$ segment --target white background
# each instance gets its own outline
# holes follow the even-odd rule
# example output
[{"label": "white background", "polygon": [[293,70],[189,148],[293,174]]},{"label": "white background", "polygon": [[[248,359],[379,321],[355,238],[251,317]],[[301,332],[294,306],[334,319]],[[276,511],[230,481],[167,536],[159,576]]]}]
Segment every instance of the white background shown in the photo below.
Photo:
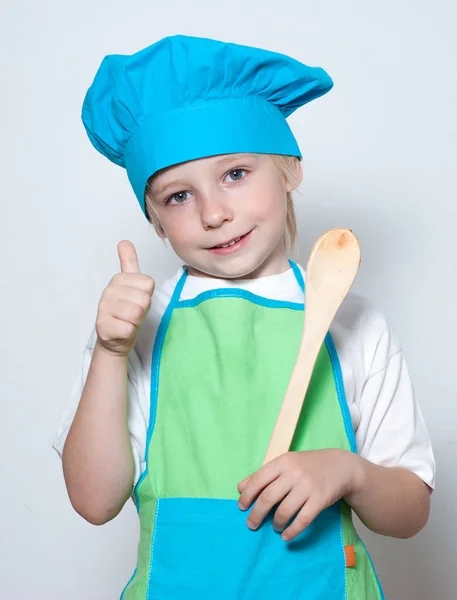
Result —
[{"label": "white background", "polygon": [[0,7],[0,88],[1,310],[0,559],[0,598],[7,600],[109,600],[117,598],[134,568],[138,530],[135,508],[130,502],[115,521],[97,529],[74,514],[67,498],[58,457],[51,448],[59,417],[79,368],[83,348],[92,326],[100,294],[118,267],[116,245],[120,239],[131,239],[138,248],[142,269],[159,279],[173,271],[178,262],[145,222],[122,169],[111,164],[91,147],[80,121],[81,102],[105,53],[132,53],[167,35],[182,33],[259,46],[292,55],[307,64],[324,66],[336,84],[329,95],[299,110],[289,119],[304,155],[305,178],[297,201],[301,243],[300,262],[305,263],[311,244],[323,230],[336,226],[350,226],[360,239],[364,261],[355,287],[384,311],[402,343],[433,442],[439,471],[429,526],[413,540],[401,541],[365,534],[388,599],[453,600],[457,590],[456,513],[457,406],[455,388],[455,309],[457,262],[455,243],[457,150],[456,4],[451,0],[386,0],[377,3],[358,0],[291,0],[285,2],[191,0],[158,2],[83,0],[76,2],[2,0]]}]

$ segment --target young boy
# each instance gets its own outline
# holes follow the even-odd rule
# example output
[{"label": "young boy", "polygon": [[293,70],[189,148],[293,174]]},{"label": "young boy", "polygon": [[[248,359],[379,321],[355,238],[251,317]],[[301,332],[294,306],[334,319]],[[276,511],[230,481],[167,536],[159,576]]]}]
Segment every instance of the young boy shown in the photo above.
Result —
[{"label": "young boy", "polygon": [[376,600],[384,597],[368,554],[352,524],[351,509],[375,532],[396,537],[412,537],[427,523],[435,463],[429,439],[400,348],[383,317],[358,296],[347,297],[322,347],[290,452],[260,468],[296,358],[303,321],[304,271],[287,257],[297,233],[291,193],[302,180],[301,154],[285,119],[292,111],[332,89],[332,81],[324,71],[272,52],[205,39],[176,36],[162,40],[131,56],[109,56],[104,60],[84,101],[83,122],[94,146],[115,163],[125,167],[142,210],[183,261],[178,273],[154,291],[154,280],[141,272],[134,246],[125,240],[118,245],[121,270],[110,282],[100,300],[95,330],[86,348],[81,378],[74,387],[70,410],[64,417],[54,446],[62,456],[65,479],[72,505],[86,520],[99,525],[115,517],[133,492],[141,527],[137,568],[122,595],[123,599],[191,599]]}]

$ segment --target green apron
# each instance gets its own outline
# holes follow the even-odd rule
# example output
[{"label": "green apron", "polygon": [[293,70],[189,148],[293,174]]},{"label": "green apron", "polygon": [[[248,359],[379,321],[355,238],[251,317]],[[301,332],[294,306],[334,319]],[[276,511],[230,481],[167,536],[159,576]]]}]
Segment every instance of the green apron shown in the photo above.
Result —
[{"label": "green apron", "polygon": [[[353,527],[350,509],[342,500],[322,512],[307,529],[292,542],[287,543],[272,529],[272,513],[257,531],[250,531],[246,524],[248,513],[239,510],[237,484],[261,466],[298,352],[303,325],[303,304],[269,300],[241,289],[221,288],[202,293],[192,300],[179,300],[188,274],[186,270],[178,282],[158,330],[152,356],[150,421],[147,435],[146,468],[134,491],[140,522],[140,536],[137,567],[120,598],[125,600],[383,600],[383,595],[368,553]],[[341,370],[332,338],[328,333],[319,355],[291,449],[297,451],[338,448],[356,452],[355,438],[345,397]],[[304,283],[299,267],[291,262],[298,284],[304,290]]]}]

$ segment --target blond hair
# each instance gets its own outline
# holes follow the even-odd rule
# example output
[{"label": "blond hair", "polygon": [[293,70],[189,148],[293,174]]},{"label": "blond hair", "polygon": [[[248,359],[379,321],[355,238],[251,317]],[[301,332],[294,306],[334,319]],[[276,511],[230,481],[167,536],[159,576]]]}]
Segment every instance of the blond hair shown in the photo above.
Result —
[{"label": "blond hair", "polygon": [[[295,189],[301,183],[296,168],[296,161],[301,160],[294,156],[270,154],[273,162],[289,184]],[[286,243],[288,251],[292,253],[296,253],[297,235],[297,226],[294,203],[291,192],[287,192],[286,200],[287,204],[286,209]],[[145,191],[145,211],[148,221],[152,224],[159,235],[163,233],[163,230],[153,203],[154,193],[154,181],[159,172],[157,172],[148,179]]]},{"label": "blond hair", "polygon": [[[286,245],[288,252],[294,254],[297,250],[297,234],[298,234],[295,210],[292,194],[292,192],[287,192],[286,223]],[[295,189],[298,187],[301,182],[296,169],[296,161],[301,160],[296,157],[283,155],[271,155],[273,161],[288,183]]]}]

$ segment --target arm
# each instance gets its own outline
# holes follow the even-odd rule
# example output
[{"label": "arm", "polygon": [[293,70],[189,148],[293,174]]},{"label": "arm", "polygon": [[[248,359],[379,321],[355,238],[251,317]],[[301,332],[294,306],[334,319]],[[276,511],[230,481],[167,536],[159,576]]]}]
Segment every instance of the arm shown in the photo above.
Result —
[{"label": "arm", "polygon": [[416,400],[407,365],[398,341],[382,315],[376,314],[371,320],[374,331],[363,337],[376,342],[374,350],[366,351],[366,358],[369,370],[356,385],[361,392],[354,399],[359,417],[357,432],[357,445],[360,456],[353,456],[355,478],[345,499],[366,526],[377,533],[405,539],[416,534],[427,522],[430,509],[430,494],[434,481],[434,459],[430,440],[420,408]]},{"label": "arm", "polygon": [[[433,486],[434,476],[434,460],[429,438],[421,412],[415,400],[411,382],[404,358],[383,316],[359,305],[353,306],[345,315],[338,341],[341,353],[347,352],[346,360],[361,377],[355,388],[360,390],[356,403],[360,417],[357,429],[357,445],[360,455],[343,450],[331,449],[303,452],[290,452],[266,465],[240,483],[240,508],[247,509],[256,501],[247,523],[255,530],[271,509],[277,504],[273,525],[288,540],[294,539],[323,510],[343,497],[366,526],[378,533],[394,537],[405,538],[415,535],[427,523],[430,506],[430,488],[424,481]],[[353,341],[347,346],[345,337],[348,331]],[[359,349],[351,355],[348,348]],[[391,467],[378,466],[379,461]]]},{"label": "arm", "polygon": [[276,506],[273,525],[276,530],[281,532],[285,541],[294,539],[325,509],[343,497],[367,526],[375,532],[394,537],[406,538],[414,535],[427,523],[430,500],[430,494],[426,485],[415,474],[402,468],[378,466],[346,450],[333,449],[303,452],[289,452],[265,465],[258,471],[241,482],[238,487],[241,494],[239,502],[241,510],[246,510],[256,501],[247,522],[250,529],[257,529],[271,510]]},{"label": "arm", "polygon": [[352,489],[344,498],[365,525],[374,532],[384,535],[400,538],[409,538],[415,535],[424,527],[428,520],[430,508],[430,488],[415,474],[405,468],[379,466],[357,455],[351,455],[348,460],[353,462],[354,479]]},{"label": "arm", "polygon": [[150,305],[154,284],[151,278],[140,273],[135,249],[129,242],[121,242],[118,247],[122,272],[114,277],[104,291],[99,304],[96,327],[97,339],[81,398],[64,446],[62,455],[64,476],[70,499],[75,510],[92,524],[103,524],[117,516],[132,492],[134,473],[134,462],[128,427],[128,355],[134,346],[137,334]]},{"label": "arm", "polygon": [[118,514],[131,493],[133,482],[134,465],[127,424],[127,357],[110,354],[97,342],[83,393],[65,444],[63,454],[63,468],[65,480],[70,499],[75,510],[89,522],[99,525],[111,520]]}]

